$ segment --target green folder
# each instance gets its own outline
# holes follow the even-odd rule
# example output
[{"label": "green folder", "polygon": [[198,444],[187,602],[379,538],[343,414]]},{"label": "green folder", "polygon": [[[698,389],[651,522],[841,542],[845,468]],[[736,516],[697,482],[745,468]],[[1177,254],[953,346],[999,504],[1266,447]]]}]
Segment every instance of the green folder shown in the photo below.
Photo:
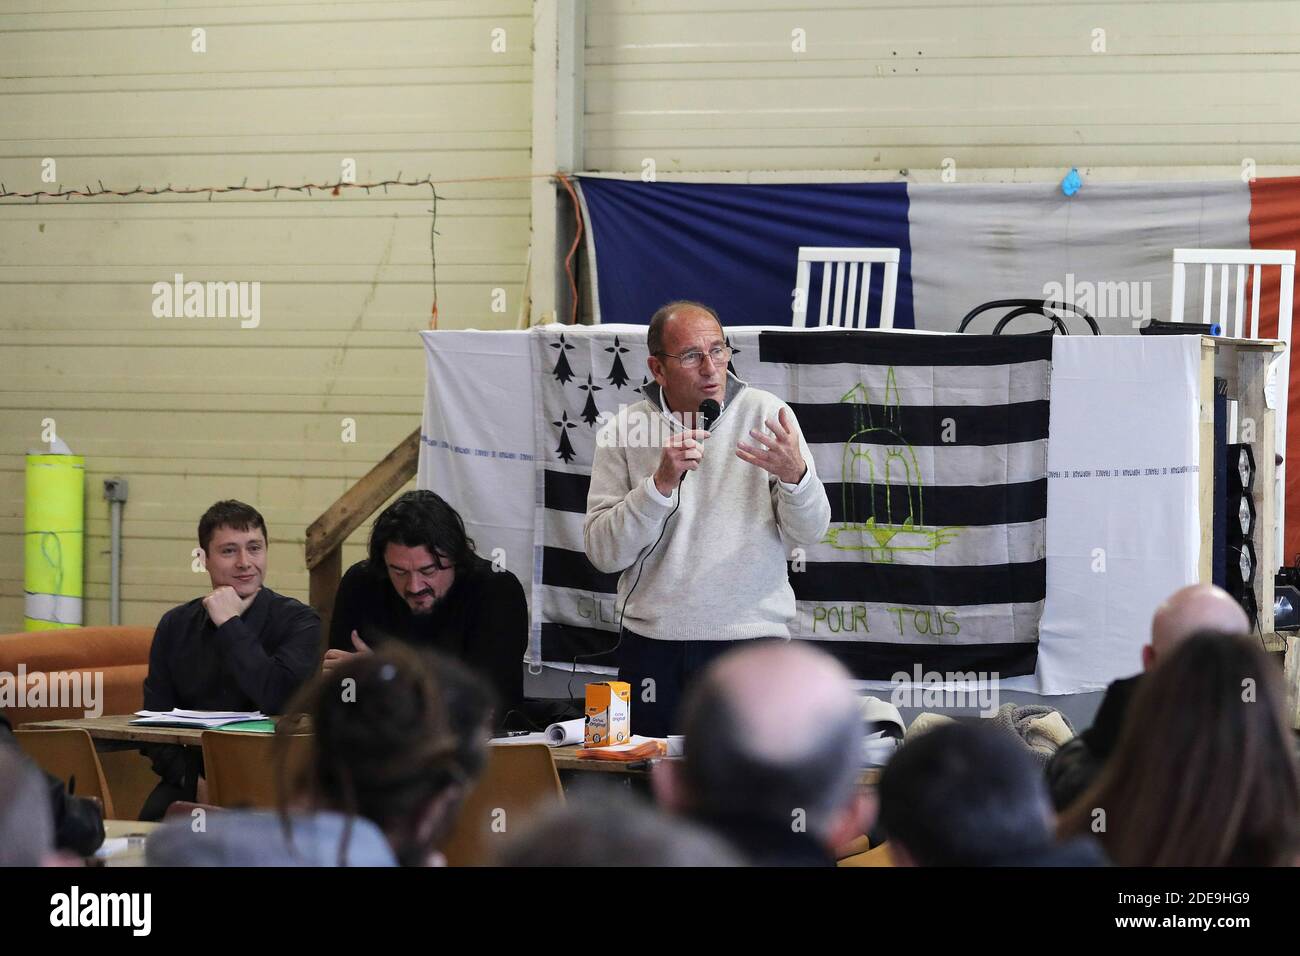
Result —
[{"label": "green folder", "polygon": [[219,729],[223,731],[230,731],[271,734],[275,732],[275,721],[270,719],[240,721],[223,725]]}]

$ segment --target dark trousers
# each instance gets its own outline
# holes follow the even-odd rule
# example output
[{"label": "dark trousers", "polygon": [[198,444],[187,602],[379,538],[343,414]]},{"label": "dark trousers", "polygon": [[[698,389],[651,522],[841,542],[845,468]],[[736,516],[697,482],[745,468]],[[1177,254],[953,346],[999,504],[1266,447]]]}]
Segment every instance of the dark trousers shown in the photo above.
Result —
[{"label": "dark trousers", "polygon": [[161,781],[149,795],[142,806],[139,816],[140,821],[162,821],[167,810],[173,803],[179,801],[193,802],[196,798],[196,787],[185,787]]},{"label": "dark trousers", "polygon": [[681,733],[678,718],[680,703],[692,679],[713,660],[734,646],[734,641],[695,641],[655,640],[634,633],[624,628],[618,652],[619,680],[631,684],[631,729],[634,735],[661,737]]},{"label": "dark trousers", "polygon": [[161,821],[168,807],[175,801],[196,801],[198,779],[205,772],[200,748],[175,745],[152,744],[141,747],[141,752],[151,759],[154,771],[161,779],[142,806],[139,816],[140,821]]}]

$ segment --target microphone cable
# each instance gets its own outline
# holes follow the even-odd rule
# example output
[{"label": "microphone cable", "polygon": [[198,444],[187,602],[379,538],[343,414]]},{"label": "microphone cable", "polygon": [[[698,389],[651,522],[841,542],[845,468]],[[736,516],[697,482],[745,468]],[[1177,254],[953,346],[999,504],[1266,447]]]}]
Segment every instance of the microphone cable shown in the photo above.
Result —
[{"label": "microphone cable", "polygon": [[683,473],[679,480],[674,506],[665,519],[659,535],[651,547],[642,558],[632,587],[625,598],[619,614],[617,626],[617,639],[614,647],[595,653],[575,656],[572,662],[571,676],[567,686],[568,696],[572,699],[572,682],[576,674],[576,660],[613,654],[621,647],[623,632],[623,621],[627,605],[639,582],[644,565],[664,536],[670,520],[676,514],[681,502],[681,490],[687,473]]},{"label": "microphone cable", "polygon": [[[578,660],[613,654],[621,647],[623,632],[623,621],[628,603],[638,584],[646,562],[662,540],[671,519],[677,512],[680,506],[683,484],[688,471],[680,476],[677,488],[676,501],[672,509],[666,517],[658,537],[643,557],[634,582],[623,602],[617,622],[617,639],[614,647],[595,653],[575,656],[572,661],[571,677],[567,685],[568,697],[572,699],[572,682],[576,675],[576,664]],[[711,400],[706,400],[697,414],[703,418],[702,430],[707,431],[720,415],[720,408],[710,415],[705,412],[705,405],[711,405],[717,408],[717,403]]]}]

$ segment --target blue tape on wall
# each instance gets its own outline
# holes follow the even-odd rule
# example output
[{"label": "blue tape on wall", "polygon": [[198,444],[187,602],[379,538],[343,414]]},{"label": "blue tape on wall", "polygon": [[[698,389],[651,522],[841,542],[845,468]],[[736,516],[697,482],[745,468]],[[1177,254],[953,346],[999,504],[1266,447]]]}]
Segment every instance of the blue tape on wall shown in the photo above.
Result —
[{"label": "blue tape on wall", "polygon": [[[602,323],[646,324],[657,307],[676,298],[695,299],[717,308],[726,325],[789,325],[799,246],[899,247],[900,257],[894,326],[914,328],[908,223],[908,196],[906,183],[766,184],[756,185],[656,183],[583,177],[581,183],[595,252]],[[870,314],[873,325],[879,310],[883,268],[873,269]],[[810,325],[818,315],[820,278],[814,275],[808,310]]]}]

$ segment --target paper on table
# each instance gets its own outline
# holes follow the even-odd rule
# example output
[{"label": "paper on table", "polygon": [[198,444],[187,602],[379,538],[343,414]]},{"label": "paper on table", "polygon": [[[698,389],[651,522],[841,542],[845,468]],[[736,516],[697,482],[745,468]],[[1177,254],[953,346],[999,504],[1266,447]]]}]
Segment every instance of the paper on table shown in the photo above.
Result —
[{"label": "paper on table", "polygon": [[175,709],[168,712],[146,711],[136,711],[137,717],[128,723],[134,726],[171,726],[192,727],[204,729],[215,729],[228,724],[266,719],[262,712],[211,712]]},{"label": "paper on table", "polygon": [[554,723],[548,726],[545,731],[495,738],[490,742],[497,745],[546,744],[552,747],[558,747],[584,743],[585,718],[576,718],[572,720]]},{"label": "paper on table", "polygon": [[566,746],[584,742],[585,724],[585,718],[581,717],[566,721],[554,723],[548,726],[545,733],[551,746]]},{"label": "paper on table", "polygon": [[264,719],[265,715],[258,711],[251,712],[237,711],[216,711],[190,710],[175,708],[169,711],[156,711],[142,710],[136,711],[135,715],[145,717],[156,717],[163,716],[194,719],[214,719],[235,718],[243,720]]},{"label": "paper on table", "polygon": [[210,730],[222,728],[228,725],[245,722],[243,718],[225,718],[204,720],[195,718],[184,718],[163,716],[135,718],[128,722],[129,726],[146,727],[150,726],[167,727],[173,727]]},{"label": "paper on table", "polygon": [[127,837],[114,837],[112,838],[106,838],[98,849],[94,852],[93,856],[101,859],[108,858],[126,851],[130,848],[131,839]]},{"label": "paper on table", "polygon": [[513,736],[492,738],[489,743],[496,746],[503,746],[533,744],[539,744],[550,745],[550,740],[545,732],[532,732],[534,733],[517,734]]},{"label": "paper on table", "polygon": [[666,756],[668,749],[666,738],[657,738],[634,735],[629,743],[602,747],[582,748],[575,753],[579,759],[591,759],[609,761],[634,762]]}]

